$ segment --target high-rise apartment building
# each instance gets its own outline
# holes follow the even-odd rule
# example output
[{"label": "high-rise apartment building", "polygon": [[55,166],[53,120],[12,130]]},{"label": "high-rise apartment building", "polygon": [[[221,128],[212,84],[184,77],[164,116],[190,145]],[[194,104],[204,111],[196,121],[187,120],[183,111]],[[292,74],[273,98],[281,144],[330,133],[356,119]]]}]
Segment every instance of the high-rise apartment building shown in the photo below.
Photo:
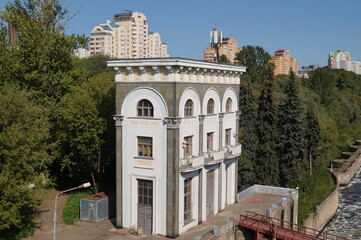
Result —
[{"label": "high-rise apartment building", "polygon": [[345,52],[341,50],[337,50],[336,52],[330,52],[329,54],[328,63],[328,67],[332,69],[340,69],[340,61],[344,60],[345,61],[350,61],[351,59],[350,54],[349,52]]},{"label": "high-rise apartment building", "polygon": [[273,54],[276,55],[272,57],[269,62],[274,63],[275,65],[275,75],[285,74],[288,75],[291,70],[296,73],[298,72],[298,63],[297,63],[295,58],[291,58],[291,52],[288,50],[278,50]]},{"label": "high-rise apartment building", "polygon": [[159,33],[149,32],[147,20],[145,15],[139,12],[134,12],[126,10],[121,13],[114,15],[112,22],[108,21],[105,23],[95,26],[91,32],[90,47],[91,55],[101,53],[114,58],[144,58],[167,57],[167,47],[165,43],[162,43]]},{"label": "high-rise apartment building", "polygon": [[[219,48],[219,56],[225,55],[231,63],[232,63],[236,62],[234,60],[237,52],[241,51],[240,50],[238,47],[238,43],[236,39],[234,38],[223,38],[222,41],[222,43]],[[209,46],[205,49],[204,54],[204,60],[207,61],[215,61],[215,57],[214,59],[216,49],[214,47],[210,46]]]}]

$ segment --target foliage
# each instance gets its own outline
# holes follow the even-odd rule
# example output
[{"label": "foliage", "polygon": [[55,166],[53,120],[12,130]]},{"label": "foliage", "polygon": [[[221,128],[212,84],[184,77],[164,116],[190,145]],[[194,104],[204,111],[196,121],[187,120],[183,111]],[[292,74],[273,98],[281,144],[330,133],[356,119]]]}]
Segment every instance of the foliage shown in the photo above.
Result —
[{"label": "foliage", "polygon": [[[113,155],[110,147],[115,146],[110,143],[115,141],[108,136],[115,136],[109,132],[114,131],[113,124],[108,120],[113,112],[115,107],[114,84],[114,73],[105,73],[92,78],[78,86],[72,87],[69,93],[63,97],[56,111],[58,118],[58,125],[60,129],[58,134],[60,143],[59,156],[58,163],[63,174],[69,178],[80,182],[89,181],[92,174],[99,174],[103,171]],[[102,151],[106,145],[107,150]]]},{"label": "foliage", "polygon": [[236,54],[235,60],[238,64],[247,66],[247,69],[246,74],[250,76],[251,78],[251,82],[254,83],[262,84],[264,80],[268,78],[268,72],[270,69],[268,62],[271,57],[269,53],[259,46],[254,46],[246,45],[248,46],[243,46],[241,50],[237,53]]},{"label": "foliage", "polygon": [[330,172],[326,169],[322,167],[314,169],[317,174],[310,176],[308,171],[301,171],[301,177],[298,181],[298,185],[300,189],[299,194],[299,214],[298,216],[299,222],[307,218],[310,213],[314,213],[316,210],[316,206],[320,205],[332,192],[335,188],[335,184]]},{"label": "foliage", "polygon": [[274,83],[274,79],[273,72],[269,70],[268,79],[264,82],[264,86],[262,90],[261,95],[258,100],[257,123],[257,132],[258,140],[257,157],[255,163],[256,180],[258,184],[277,186],[279,185],[279,165],[276,152],[276,145],[275,140],[277,136],[276,119],[276,108],[274,102],[273,93],[274,89],[273,85]]},{"label": "foliage", "polygon": [[15,46],[9,46],[7,57],[11,57],[11,61],[8,62],[7,72],[0,72],[0,77],[1,81],[18,83],[23,88],[32,89],[42,96],[43,100],[49,99],[54,100],[59,99],[74,82],[74,78],[71,77],[72,63],[71,58],[72,50],[80,46],[84,46],[87,42],[86,37],[77,35],[67,36],[64,32],[65,24],[67,20],[67,10],[62,8],[60,0],[14,0],[14,2],[8,2],[4,11],[0,11],[0,19],[13,25],[19,33],[17,37]]},{"label": "foliage", "polygon": [[299,96],[299,92],[298,85],[295,74],[291,72],[286,82],[284,90],[285,98],[281,99],[278,108],[278,126],[279,134],[277,140],[277,152],[279,161],[280,173],[280,185],[289,187],[293,186],[294,181],[298,179],[301,170],[305,168],[304,154],[305,152],[303,129],[304,129],[302,111],[301,100]]},{"label": "foliage", "polygon": [[110,57],[102,54],[97,54],[81,60],[79,64],[79,67],[81,67],[85,68],[88,73],[88,77],[93,77],[101,73],[107,72],[111,72],[113,71],[111,68],[107,67],[107,61],[108,59],[109,61]]},{"label": "foliage", "polygon": [[87,191],[82,191],[70,194],[64,206],[63,211],[63,222],[66,224],[72,224],[77,220],[80,218],[80,199],[94,193],[90,190],[85,190]]},{"label": "foliage", "polygon": [[[9,237],[9,239],[21,237],[30,233],[29,230],[33,224],[33,209],[37,205],[38,201],[34,195],[33,189],[27,188],[29,184],[34,182],[39,173],[46,170],[46,166],[51,162],[51,157],[47,154],[51,147],[47,142],[50,136],[49,130],[50,126],[47,109],[37,104],[28,92],[22,91],[15,86],[6,84],[0,88],[0,150],[0,213],[0,235]],[[25,231],[17,231],[22,228]]]},{"label": "foliage", "polygon": [[252,185],[255,181],[255,167],[254,165],[256,157],[257,136],[255,123],[253,119],[256,119],[256,113],[255,98],[252,91],[252,86],[250,81],[244,82],[243,80],[240,85],[240,90],[239,109],[241,112],[239,124],[240,126],[240,142],[243,146],[243,151],[240,157],[239,162],[238,174],[239,176],[238,180],[239,190],[244,189]]},{"label": "foliage", "polygon": [[220,57],[220,58],[219,62],[222,63],[227,63],[227,64],[231,63],[227,56],[224,54],[223,53]]}]

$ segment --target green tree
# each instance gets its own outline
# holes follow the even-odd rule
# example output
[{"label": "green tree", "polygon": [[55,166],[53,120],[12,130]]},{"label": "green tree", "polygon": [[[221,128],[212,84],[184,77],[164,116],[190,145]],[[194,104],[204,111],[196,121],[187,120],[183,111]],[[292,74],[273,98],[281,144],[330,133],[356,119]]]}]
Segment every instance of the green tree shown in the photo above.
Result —
[{"label": "green tree", "polygon": [[103,173],[113,156],[114,148],[114,124],[110,115],[115,112],[115,106],[114,77],[114,73],[104,73],[92,78],[80,85],[71,88],[70,92],[63,97],[57,110],[59,131],[58,135],[60,143],[59,157],[55,166],[55,171],[59,166],[63,175],[80,182],[90,180],[93,176],[98,184],[100,180],[100,174]]},{"label": "green tree", "polygon": [[32,189],[28,188],[30,183],[36,183],[39,173],[46,171],[46,167],[52,158],[47,154],[51,147],[48,143],[50,136],[49,128],[48,111],[34,101],[29,93],[21,91],[14,86],[6,84],[0,88],[0,167],[0,238],[14,239],[26,236],[32,228],[33,222],[33,212],[34,208],[38,202]]},{"label": "green tree", "polygon": [[219,59],[220,63],[225,63],[230,64],[231,63],[227,56],[224,54],[223,53],[220,57],[220,61]]},{"label": "green tree", "polygon": [[306,112],[305,119],[304,137],[305,143],[305,147],[307,155],[308,154],[307,158],[308,157],[312,155],[313,162],[316,163],[317,161],[317,155],[315,151],[320,147],[320,140],[321,136],[319,123],[317,118],[316,118],[315,114],[312,109],[308,108]]},{"label": "green tree", "polygon": [[244,189],[254,184],[256,179],[254,166],[256,158],[257,146],[257,135],[255,121],[257,114],[255,103],[255,98],[252,91],[252,86],[249,80],[246,82],[242,81],[240,85],[240,98],[239,109],[241,112],[239,123],[240,127],[240,142],[243,146],[243,151],[241,156],[240,156],[238,177],[239,183],[239,188]]},{"label": "green tree", "polygon": [[236,54],[235,61],[241,65],[243,65],[247,66],[246,74],[250,75],[252,83],[255,83],[262,84],[264,80],[268,78],[268,72],[269,68],[268,63],[271,57],[269,53],[259,46],[254,46],[246,45],[248,46],[243,46],[241,50],[237,53]]},{"label": "green tree", "polygon": [[301,100],[299,96],[299,89],[297,79],[294,73],[291,71],[284,90],[285,98],[281,100],[278,109],[278,127],[279,131],[277,152],[278,153],[280,172],[280,182],[282,186],[289,187],[293,186],[294,181],[298,179],[301,171],[305,166],[305,160],[303,134],[303,117],[302,112],[303,112]]},{"label": "green tree", "polygon": [[64,33],[65,23],[69,20],[67,10],[62,7],[60,0],[15,0],[12,2],[8,2],[4,10],[0,12],[0,19],[13,25],[19,33],[15,46],[8,47],[12,61],[8,63],[10,73],[4,72],[0,72],[0,79],[3,81],[18,83],[22,88],[32,89],[42,96],[42,100],[59,100],[74,82],[75,78],[71,71],[73,68],[71,57],[73,50],[80,46],[84,46],[87,42],[86,37],[76,35],[68,36]]},{"label": "green tree", "polygon": [[107,67],[107,60],[111,59],[109,58],[111,57],[101,54],[97,54],[81,60],[79,64],[79,66],[85,68],[88,73],[88,77],[92,77],[97,75],[98,74],[106,72],[111,72],[113,71],[111,68]]},{"label": "green tree", "polygon": [[257,183],[261,184],[277,186],[279,185],[279,166],[277,157],[275,140],[277,136],[276,119],[276,108],[274,102],[273,93],[274,89],[273,85],[274,79],[273,71],[268,71],[268,79],[264,82],[264,86],[261,92],[261,94],[258,100],[257,123],[257,130],[258,142],[257,157],[255,163],[255,168]]}]

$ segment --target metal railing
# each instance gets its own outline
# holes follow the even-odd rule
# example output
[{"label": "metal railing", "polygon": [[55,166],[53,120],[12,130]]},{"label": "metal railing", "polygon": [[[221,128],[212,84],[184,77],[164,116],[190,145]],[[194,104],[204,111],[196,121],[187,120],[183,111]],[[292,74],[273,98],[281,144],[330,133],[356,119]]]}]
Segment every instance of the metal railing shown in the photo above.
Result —
[{"label": "metal railing", "polygon": [[[291,236],[295,239],[313,239],[336,240],[349,240],[348,238],[339,236],[318,230],[307,227],[297,224],[279,219],[267,216],[254,212],[246,211],[246,215],[240,215],[240,225],[248,228],[252,228],[252,225],[255,226],[257,225],[257,230],[260,223],[269,226],[269,232],[276,232],[275,228],[279,232],[286,232],[293,235]],[[255,220],[250,224],[250,220]],[[305,238],[306,235],[309,238]]]}]

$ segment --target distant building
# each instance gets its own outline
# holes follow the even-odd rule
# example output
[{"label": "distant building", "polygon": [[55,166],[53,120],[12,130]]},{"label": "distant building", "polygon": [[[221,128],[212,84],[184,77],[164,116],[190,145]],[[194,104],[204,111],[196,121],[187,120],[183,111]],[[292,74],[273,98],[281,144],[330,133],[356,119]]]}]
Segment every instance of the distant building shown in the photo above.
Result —
[{"label": "distant building", "polygon": [[86,49],[82,48],[77,48],[79,49],[74,50],[74,55],[82,59],[84,58],[88,58],[90,55],[90,51]]},{"label": "distant building", "polygon": [[329,54],[328,63],[328,67],[332,69],[340,69],[340,61],[344,60],[345,61],[350,61],[351,59],[350,54],[349,52],[345,52],[341,50],[337,50],[336,52],[330,52]]},{"label": "distant building", "polygon": [[298,63],[297,63],[295,58],[291,58],[291,52],[288,50],[278,50],[273,54],[276,56],[271,57],[270,62],[275,64],[275,75],[284,74],[288,75],[289,74],[291,70],[296,73],[298,73]]},{"label": "distant building", "polygon": [[242,148],[238,141],[238,124],[240,111],[238,110],[240,74],[246,72],[246,67],[222,64],[179,58],[162,58],[160,59],[118,59],[108,61],[108,65],[116,70],[115,82],[116,86],[116,113],[114,117],[116,129],[116,225],[123,228],[141,227],[144,232],[173,238],[206,220],[208,216],[214,215],[237,200],[237,181],[238,158]]},{"label": "distant building", "polygon": [[[235,61],[236,53],[240,51],[240,50],[238,47],[238,43],[236,39],[234,38],[223,38],[222,41],[222,43],[219,48],[219,56],[225,55],[230,61],[232,63],[236,62]],[[214,58],[216,49],[214,47],[210,46],[208,46],[204,51],[204,60],[207,61],[215,61]]]},{"label": "distant building", "polygon": [[350,61],[345,60],[341,60],[339,64],[339,67],[348,71],[351,71],[357,74],[361,74],[361,62],[359,61],[350,60]]},{"label": "distant building", "polygon": [[134,12],[126,10],[121,13],[114,15],[113,20],[99,25],[95,26],[91,32],[90,45],[91,55],[101,53],[107,55],[113,58],[150,58],[167,57],[167,47],[165,43],[162,43],[159,33],[149,32],[147,20],[145,15],[139,12]]},{"label": "distant building", "polygon": [[302,77],[307,78],[309,77],[309,73],[314,70],[315,70],[321,66],[317,65],[310,65],[308,66],[302,66],[300,70],[298,72],[299,76]]}]

